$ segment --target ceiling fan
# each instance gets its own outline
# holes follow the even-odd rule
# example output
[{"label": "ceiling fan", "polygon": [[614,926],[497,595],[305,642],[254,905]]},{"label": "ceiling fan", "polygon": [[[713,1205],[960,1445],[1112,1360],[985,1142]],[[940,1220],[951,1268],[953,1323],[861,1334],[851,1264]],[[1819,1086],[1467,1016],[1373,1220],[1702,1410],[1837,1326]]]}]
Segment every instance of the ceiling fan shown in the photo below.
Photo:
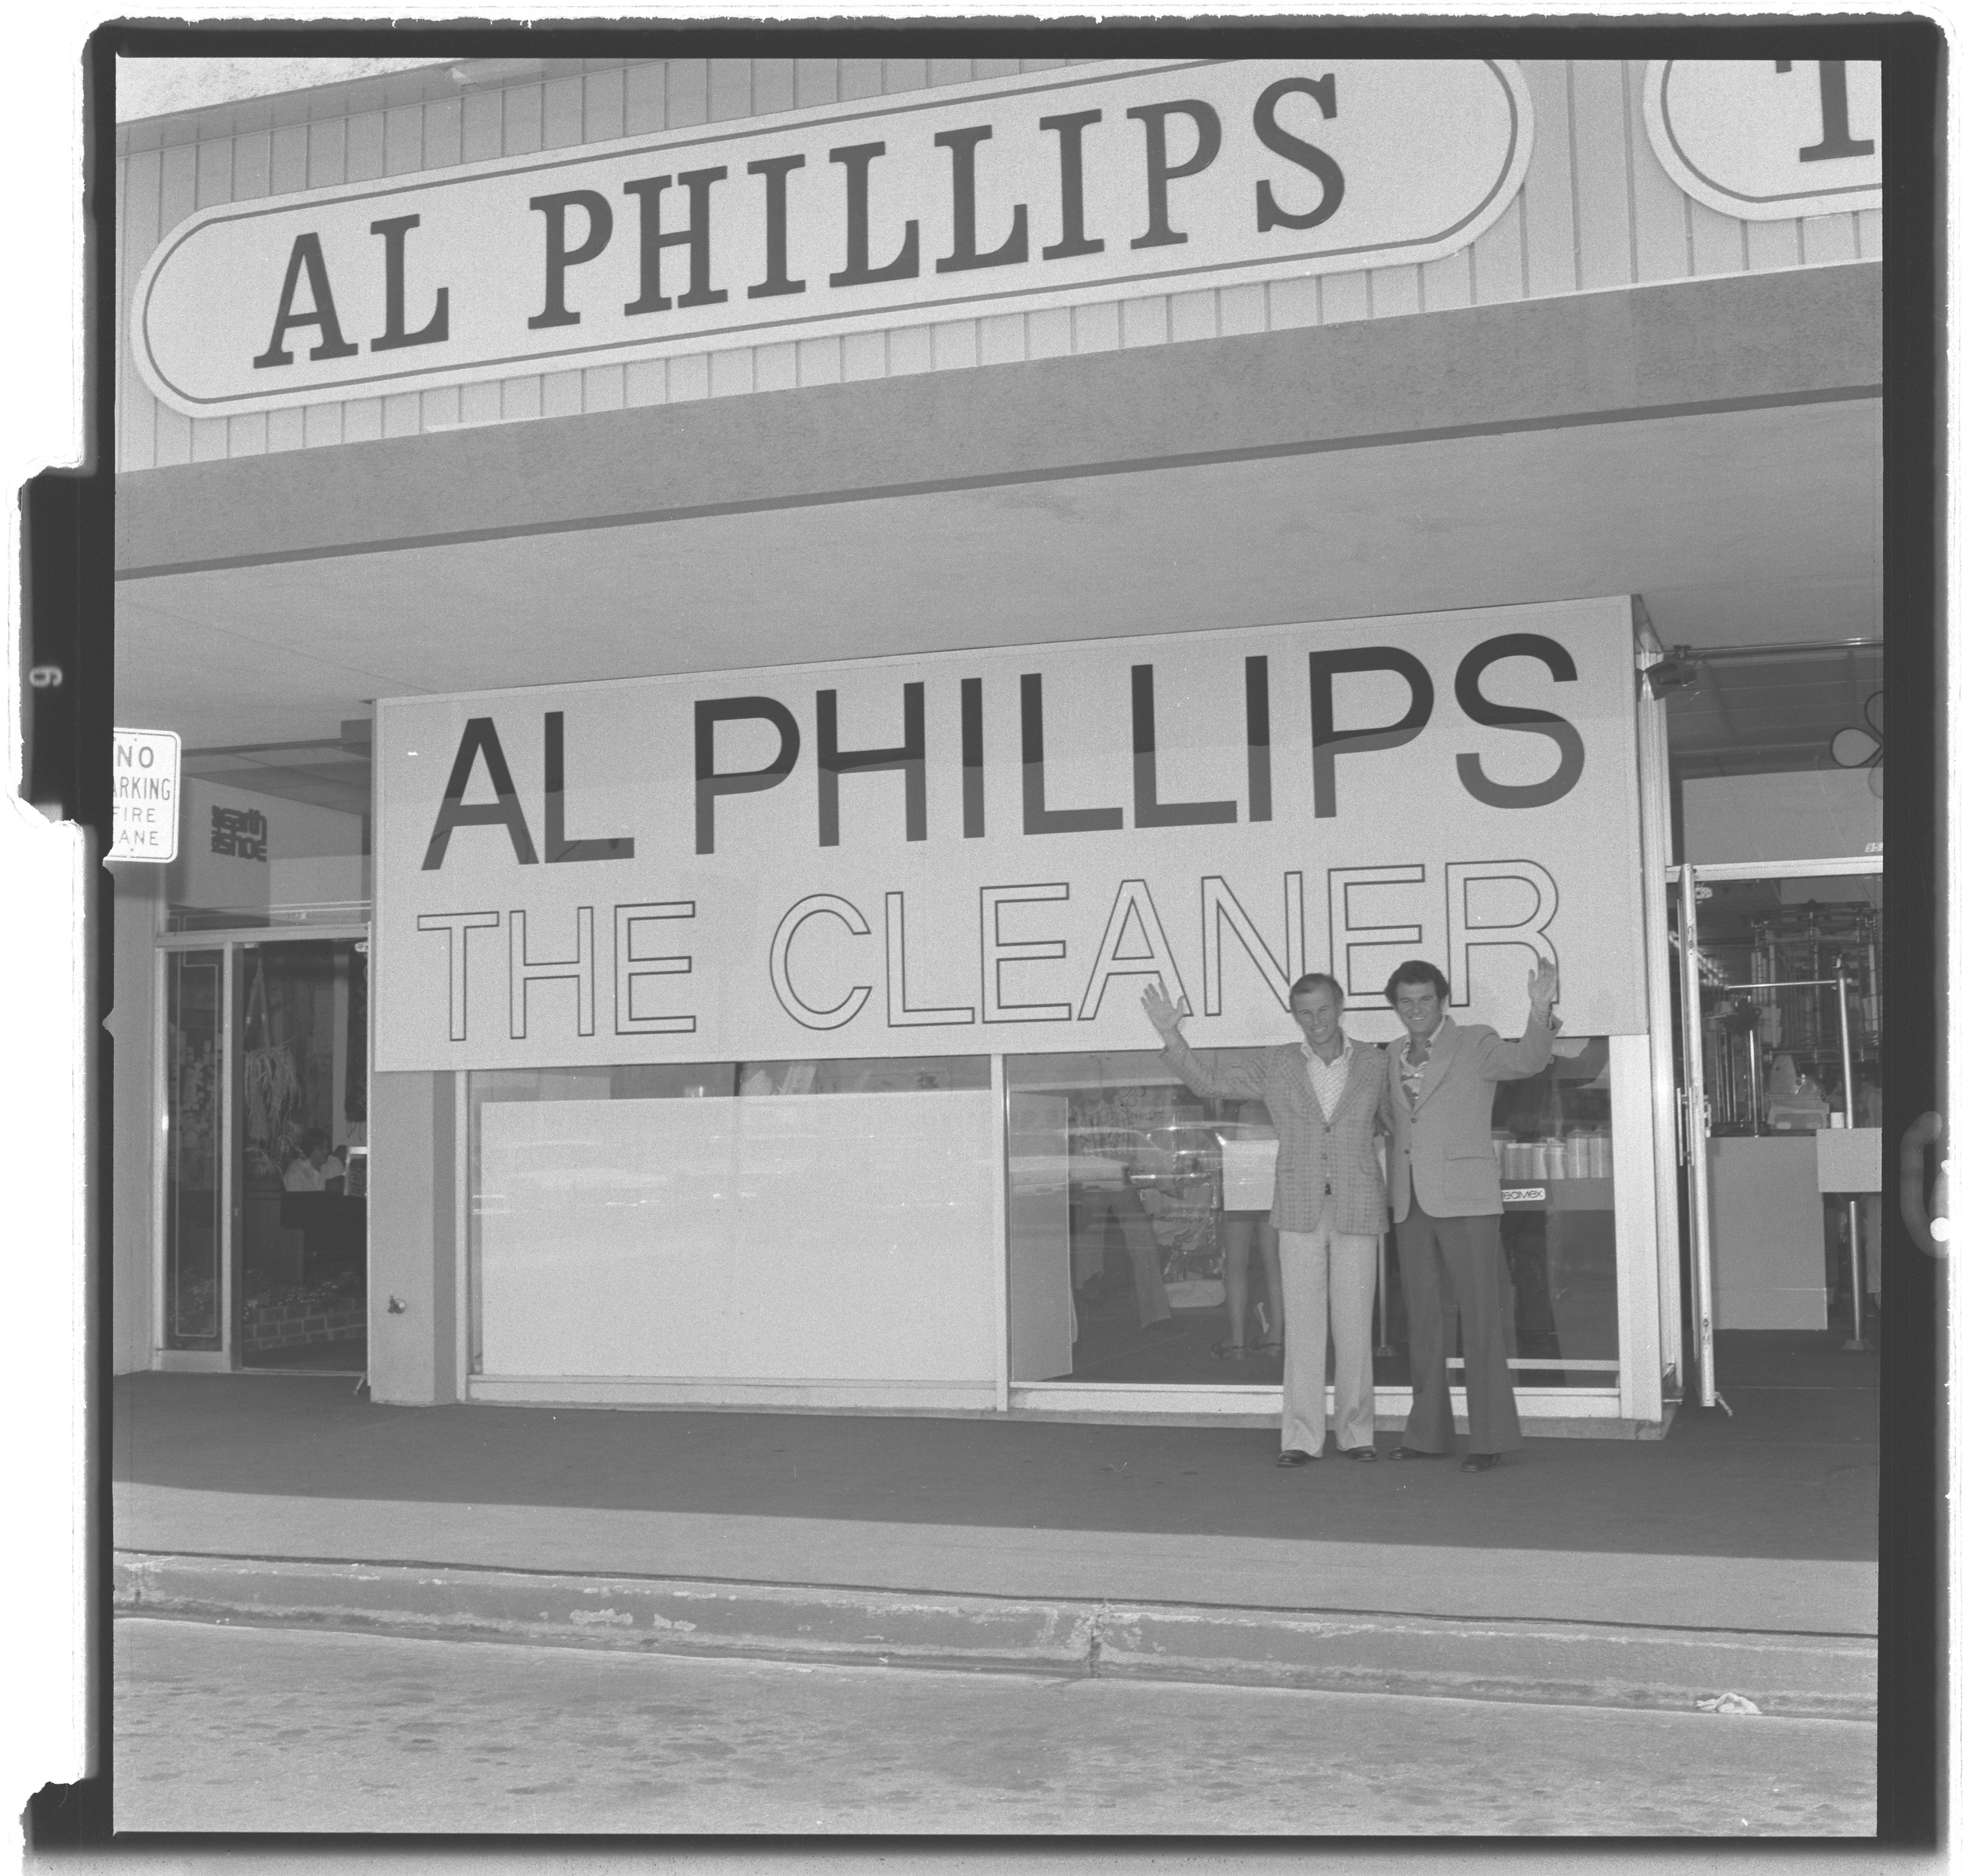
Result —
[{"label": "ceiling fan", "polygon": [[1835,762],[1845,769],[1865,769],[1869,789],[1877,799],[1883,796],[1882,762],[1884,749],[1881,691],[1877,690],[1867,698],[1863,707],[1864,726],[1848,726],[1837,731],[1831,740],[1830,752]]}]

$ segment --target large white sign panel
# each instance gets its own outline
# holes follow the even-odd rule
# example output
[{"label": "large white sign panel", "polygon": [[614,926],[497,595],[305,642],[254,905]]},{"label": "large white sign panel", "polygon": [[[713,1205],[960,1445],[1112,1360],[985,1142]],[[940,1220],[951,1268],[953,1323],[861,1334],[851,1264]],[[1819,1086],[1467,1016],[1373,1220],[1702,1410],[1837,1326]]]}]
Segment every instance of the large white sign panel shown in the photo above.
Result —
[{"label": "large white sign panel", "polygon": [[1769,220],[1878,207],[1881,201],[1881,69],[1878,63],[1803,60],[1657,60],[1648,65],[1644,89],[1644,119],[1655,154],[1680,187],[1706,206],[1744,220]]},{"label": "large white sign panel", "polygon": [[954,1384],[990,1388],[993,1374],[994,1278],[1004,1250],[993,1221],[997,1103],[989,1092],[971,1090],[912,1102],[876,1093],[708,1101],[489,1102],[481,1111],[479,1206],[484,1370],[489,1376],[642,1377],[685,1383],[761,1380],[871,1385],[899,1397]]},{"label": "large white sign panel", "polygon": [[1286,987],[1302,971],[1331,969],[1347,988],[1357,1034],[1394,1032],[1380,990],[1396,963],[1421,954],[1446,971],[1455,1010],[1517,1032],[1531,964],[1558,958],[1564,1020],[1574,1034],[1644,1029],[1631,623],[1625,598],[1346,623],[1237,629],[379,703],[376,726],[376,1065],[388,1071],[1152,1047],[1139,994],[1151,974],[1188,1002],[1201,1045],[1286,1039]]},{"label": "large white sign panel", "polygon": [[107,859],[164,863],[174,860],[177,850],[178,797],[180,764],[180,738],[176,732],[120,728],[112,730],[112,784],[113,839]]},{"label": "large white sign panel", "polygon": [[1472,242],[1517,192],[1530,156],[1531,116],[1523,76],[1504,61],[1289,61],[1103,64],[824,107],[214,208],[179,224],[148,260],[133,297],[132,350],[147,385],[167,405],[188,415],[211,415],[890,326],[1438,258]]}]

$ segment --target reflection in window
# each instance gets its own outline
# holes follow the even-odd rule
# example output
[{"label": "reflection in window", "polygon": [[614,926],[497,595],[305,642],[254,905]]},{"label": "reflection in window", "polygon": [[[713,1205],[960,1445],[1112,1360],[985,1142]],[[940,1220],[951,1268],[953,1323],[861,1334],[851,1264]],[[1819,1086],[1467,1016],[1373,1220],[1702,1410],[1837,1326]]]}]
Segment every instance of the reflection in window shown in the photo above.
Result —
[{"label": "reflection in window", "polygon": [[[1260,1104],[1203,1100],[1178,1081],[1155,1050],[1006,1058],[1008,1099],[1026,1118],[1010,1159],[1015,1325],[1027,1314],[1020,1289],[1039,1285],[1042,1274],[1026,1243],[1041,1227],[1049,1167],[1061,1168],[1058,1241],[1070,1281],[1055,1288],[1066,1317],[1052,1341],[1035,1331],[1025,1341],[1035,1359],[1024,1363],[1016,1332],[1013,1378],[1180,1383],[1277,1380],[1279,1361],[1258,1355],[1232,1369],[1211,1350],[1231,1337],[1227,1316],[1227,1250],[1239,1259],[1252,1348],[1276,1337],[1276,1300],[1260,1272],[1250,1201],[1238,1144],[1255,1146],[1263,1171],[1270,1129]],[[1041,1152],[1040,1130],[1049,1114],[1058,1132],[1056,1154]],[[1066,1359],[1038,1373],[1039,1351],[1049,1348]],[[1207,1052],[1223,1062],[1256,1056],[1257,1051]],[[1054,1096],[1049,1107],[1032,1097]]]},{"label": "reflection in window", "polygon": [[[1502,1236],[1510,1295],[1507,1300],[1507,1351],[1520,1383],[1612,1386],[1618,1355],[1613,1153],[1608,1039],[1561,1037],[1546,1070],[1525,1081],[1500,1084],[1494,1102],[1493,1137],[1505,1194]],[[1604,1365],[1586,1370],[1573,1365],[1585,1361]]]},{"label": "reflection in window", "polygon": [[[1262,1103],[1200,1098],[1177,1081],[1156,1051],[1007,1057],[1013,1379],[1185,1384],[1273,1383],[1281,1380],[1279,1310],[1268,1224],[1275,1140]],[[1504,1186],[1508,1353],[1520,1384],[1611,1387],[1618,1364],[1609,1053],[1605,1038],[1564,1039],[1541,1075],[1498,1088],[1492,1133]],[[1386,1243],[1377,1315],[1377,1381],[1406,1386],[1406,1325],[1391,1237]],[[1200,1051],[1221,1065],[1256,1058],[1258,1050]],[[1452,1305],[1449,1349],[1459,1350]]]}]

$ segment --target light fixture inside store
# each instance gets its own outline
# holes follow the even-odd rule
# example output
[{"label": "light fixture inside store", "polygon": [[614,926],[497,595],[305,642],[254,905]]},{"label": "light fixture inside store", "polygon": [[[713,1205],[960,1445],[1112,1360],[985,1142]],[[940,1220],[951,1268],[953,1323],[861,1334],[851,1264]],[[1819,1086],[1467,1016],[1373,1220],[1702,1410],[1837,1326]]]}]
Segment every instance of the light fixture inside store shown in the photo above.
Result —
[{"label": "light fixture inside store", "polygon": [[1653,697],[1660,699],[1676,691],[1695,688],[1699,675],[1688,646],[1675,646],[1669,656],[1643,668],[1641,674]]},{"label": "light fixture inside store", "polygon": [[1863,707],[1864,726],[1849,726],[1838,730],[1832,739],[1829,752],[1834,762],[1842,768],[1865,769],[1868,786],[1877,799],[1883,797],[1882,760],[1884,752],[1884,734],[1882,711],[1883,693],[1877,690],[1867,698]]}]

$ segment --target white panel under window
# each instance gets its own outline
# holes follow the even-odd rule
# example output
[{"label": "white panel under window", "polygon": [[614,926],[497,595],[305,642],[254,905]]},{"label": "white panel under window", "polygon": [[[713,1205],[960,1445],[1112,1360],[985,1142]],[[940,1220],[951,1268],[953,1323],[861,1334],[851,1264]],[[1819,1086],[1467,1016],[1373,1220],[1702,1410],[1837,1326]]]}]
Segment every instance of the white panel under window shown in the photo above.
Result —
[{"label": "white panel under window", "polygon": [[479,1275],[486,1375],[938,1383],[993,1379],[995,1106],[986,1092],[488,1103],[480,1112]]}]

